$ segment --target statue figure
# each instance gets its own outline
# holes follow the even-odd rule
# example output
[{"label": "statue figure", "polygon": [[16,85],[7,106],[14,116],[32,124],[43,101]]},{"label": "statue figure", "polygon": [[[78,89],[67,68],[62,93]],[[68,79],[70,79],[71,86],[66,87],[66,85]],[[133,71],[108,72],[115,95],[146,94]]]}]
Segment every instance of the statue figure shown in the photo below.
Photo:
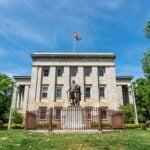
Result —
[{"label": "statue figure", "polygon": [[81,92],[80,87],[77,83],[76,85],[74,80],[73,79],[72,84],[68,91],[67,90],[67,94],[69,91],[69,98],[71,101],[71,105],[73,106],[77,106],[75,105],[79,106],[80,104],[81,96]]}]

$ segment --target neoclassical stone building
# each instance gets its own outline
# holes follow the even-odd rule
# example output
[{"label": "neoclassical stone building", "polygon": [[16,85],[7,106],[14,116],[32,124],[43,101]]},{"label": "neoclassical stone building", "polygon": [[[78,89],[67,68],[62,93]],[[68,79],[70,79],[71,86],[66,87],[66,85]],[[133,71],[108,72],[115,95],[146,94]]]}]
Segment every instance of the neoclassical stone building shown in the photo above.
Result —
[{"label": "neoclassical stone building", "polygon": [[18,110],[24,113],[28,110],[46,109],[51,107],[56,108],[61,108],[70,106],[69,98],[67,92],[70,87],[72,79],[76,81],[75,82],[81,86],[81,100],[80,105],[83,107],[100,107],[113,109],[117,110],[120,105],[127,103],[132,103],[132,95],[129,88],[131,84],[132,76],[116,76],[115,59],[115,55],[112,53],[34,53],[31,55],[32,59],[32,72],[31,76],[13,76],[16,82],[16,86],[14,87],[13,100],[13,108]]}]

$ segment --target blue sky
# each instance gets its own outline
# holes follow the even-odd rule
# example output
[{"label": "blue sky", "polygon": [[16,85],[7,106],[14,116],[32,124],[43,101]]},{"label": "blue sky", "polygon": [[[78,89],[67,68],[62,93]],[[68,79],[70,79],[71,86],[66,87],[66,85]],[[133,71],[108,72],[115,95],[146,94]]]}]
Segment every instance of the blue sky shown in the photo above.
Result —
[{"label": "blue sky", "polygon": [[74,31],[78,31],[83,39],[77,43],[76,52],[111,52],[115,53],[117,57],[116,62],[117,75],[132,75],[136,78],[144,76],[141,67],[141,59],[143,54],[150,45],[150,41],[144,37],[143,29],[147,21],[150,20],[150,0],[76,0],[0,0],[0,71],[9,75],[31,75],[31,59],[30,54],[33,52],[72,52],[72,36]]}]

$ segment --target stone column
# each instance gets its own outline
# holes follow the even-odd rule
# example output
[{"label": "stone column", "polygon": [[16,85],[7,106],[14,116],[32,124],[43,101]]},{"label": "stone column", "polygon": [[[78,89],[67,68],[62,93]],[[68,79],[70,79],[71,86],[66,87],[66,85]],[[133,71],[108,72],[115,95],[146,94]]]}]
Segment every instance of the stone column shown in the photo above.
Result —
[{"label": "stone column", "polygon": [[48,102],[48,107],[53,107],[54,102],[55,98],[55,93],[56,79],[56,67],[52,67],[54,66],[50,67],[50,72],[49,79],[50,77],[50,82],[48,90],[48,97],[49,95]]},{"label": "stone column", "polygon": [[12,104],[12,109],[16,109],[17,97],[17,87],[15,85],[13,89]]},{"label": "stone column", "polygon": [[69,105],[69,98],[68,100],[69,96],[67,94],[67,90],[69,89],[70,83],[70,72],[69,67],[64,67],[64,85],[62,91],[63,89],[62,94],[62,98],[66,107],[67,106]]},{"label": "stone column", "polygon": [[117,85],[117,92],[116,90],[117,94],[116,97],[117,95],[118,104],[123,105],[123,99],[122,90],[122,86],[121,85]]},{"label": "stone column", "polygon": [[29,85],[25,85],[24,96],[23,108],[23,112],[26,112],[27,108],[28,101],[29,97]]},{"label": "stone column", "polygon": [[37,87],[37,81],[38,71],[38,67],[37,66],[33,66],[32,69],[31,83],[29,97],[29,105],[28,106],[29,110],[35,110],[38,108],[35,108],[36,97]]},{"label": "stone column", "polygon": [[78,67],[77,80],[77,84],[79,84],[81,88],[81,99],[80,104],[82,105],[84,101],[84,68],[82,67]]},{"label": "stone column", "polygon": [[91,75],[92,83],[91,96],[93,97],[91,97],[93,105],[93,106],[98,107],[99,105],[99,87],[98,83],[99,85],[98,80],[98,68],[96,67],[92,67],[92,74]]},{"label": "stone column", "polygon": [[24,95],[24,91],[22,90],[21,89],[21,93],[20,106],[21,111],[23,108]]},{"label": "stone column", "polygon": [[107,82],[106,86],[107,92],[107,97],[109,108],[113,109],[117,109],[118,107],[118,105],[116,101],[116,88],[117,90],[116,85],[116,76],[115,67],[106,67],[106,84]]},{"label": "stone column", "polygon": [[40,102],[41,96],[41,89],[42,75],[42,67],[39,67],[38,71],[37,80],[37,85],[36,98],[36,102]]}]

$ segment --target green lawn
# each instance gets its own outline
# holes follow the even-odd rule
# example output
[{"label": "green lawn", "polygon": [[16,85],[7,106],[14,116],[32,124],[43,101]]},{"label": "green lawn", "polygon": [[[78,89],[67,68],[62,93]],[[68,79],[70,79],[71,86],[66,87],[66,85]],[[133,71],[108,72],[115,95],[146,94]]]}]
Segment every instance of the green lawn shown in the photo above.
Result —
[{"label": "green lawn", "polygon": [[94,134],[96,135],[90,134],[86,135],[81,134],[77,135],[65,135],[67,134],[61,135],[51,135],[40,133],[32,133],[27,131],[21,130],[0,131],[0,150],[150,150],[150,130],[134,129],[129,129],[131,130],[127,130],[115,133],[103,134]]}]

